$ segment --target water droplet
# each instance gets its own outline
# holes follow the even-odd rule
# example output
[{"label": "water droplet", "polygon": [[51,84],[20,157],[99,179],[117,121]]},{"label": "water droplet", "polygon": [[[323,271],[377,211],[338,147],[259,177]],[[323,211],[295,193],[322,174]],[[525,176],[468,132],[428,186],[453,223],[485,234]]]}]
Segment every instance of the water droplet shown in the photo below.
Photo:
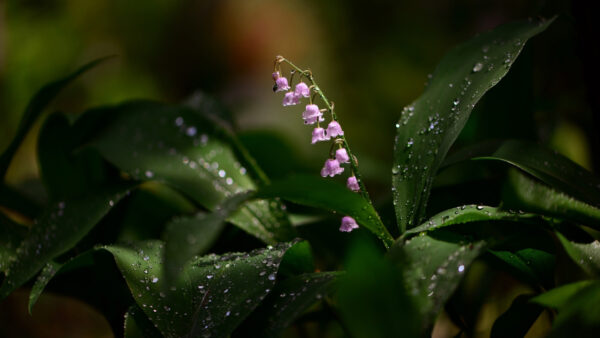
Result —
[{"label": "water droplet", "polygon": [[159,278],[155,277],[152,279],[152,283],[157,283],[159,280]]},{"label": "water droplet", "polygon": [[407,142],[406,148],[411,148],[413,146],[414,142],[415,141],[411,138],[409,138]]},{"label": "water droplet", "polygon": [[464,272],[465,268],[466,267],[462,264],[458,266],[458,272],[460,273]]},{"label": "water droplet", "polygon": [[178,126],[182,126],[184,122],[183,118],[181,117],[177,117],[175,120],[175,125]]},{"label": "water droplet", "polygon": [[448,86],[451,88],[453,88],[453,83],[449,83]]},{"label": "water droplet", "polygon": [[270,276],[269,274],[268,279],[272,281],[275,280],[276,277],[274,273],[270,274]]},{"label": "water droplet", "polygon": [[473,67],[472,71],[475,73],[481,71],[483,67],[483,64],[481,62],[477,62]]},{"label": "water droplet", "polygon": [[213,275],[207,275],[206,278],[208,279],[212,279],[213,277]]},{"label": "water droplet", "polygon": [[225,170],[222,169],[218,171],[218,175],[221,177],[225,177],[226,175],[226,174]]},{"label": "water droplet", "polygon": [[483,210],[484,208],[484,206],[479,205],[475,207],[477,208],[475,209],[479,210]]},{"label": "water droplet", "polygon": [[195,136],[197,132],[197,131],[196,127],[191,126],[186,129],[186,134],[191,137]]},{"label": "water droplet", "polygon": [[145,170],[145,175],[147,178],[151,178],[155,175],[154,174],[152,171],[148,170],[146,172]]}]

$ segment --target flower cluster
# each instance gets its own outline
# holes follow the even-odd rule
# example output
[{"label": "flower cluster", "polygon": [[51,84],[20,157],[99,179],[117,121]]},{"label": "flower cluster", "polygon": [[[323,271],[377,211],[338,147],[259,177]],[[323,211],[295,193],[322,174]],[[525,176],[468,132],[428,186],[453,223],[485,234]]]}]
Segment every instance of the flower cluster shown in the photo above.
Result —
[{"label": "flower cluster", "polygon": [[[328,111],[328,109],[320,109],[313,101],[310,93],[319,94],[325,99],[320,90],[314,83],[309,72],[300,72],[300,77],[305,76],[312,85],[310,86],[301,80],[292,91],[291,85],[295,71],[292,71],[292,75],[289,83],[287,78],[281,75],[279,67],[283,59],[279,57],[275,63],[275,68],[272,77],[275,82],[273,89],[276,92],[285,92],[283,100],[283,106],[290,106],[299,104],[302,98],[308,98],[309,102],[305,107],[302,117],[305,125],[316,125],[312,132],[311,144],[319,142],[333,140],[332,150],[321,171],[321,177],[333,177],[343,173],[345,169],[341,166],[350,162],[350,157],[347,150],[344,146],[345,142],[343,138],[344,132],[333,114],[333,103],[330,104],[331,119],[326,128],[321,127],[321,122],[325,121],[323,113]],[[352,217],[344,216],[339,230],[343,232],[349,232],[359,227]],[[347,186],[351,191],[359,192],[361,188],[356,177],[352,174],[347,180]],[[337,145],[338,149],[333,152],[333,148]]]}]

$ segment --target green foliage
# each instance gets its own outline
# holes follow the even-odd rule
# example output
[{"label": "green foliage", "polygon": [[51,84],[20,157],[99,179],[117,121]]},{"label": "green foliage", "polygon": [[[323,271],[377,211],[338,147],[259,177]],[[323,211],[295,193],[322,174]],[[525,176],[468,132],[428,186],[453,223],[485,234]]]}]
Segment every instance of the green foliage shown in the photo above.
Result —
[{"label": "green foliage", "polygon": [[94,60],[78,69],[74,72],[63,78],[43,86],[34,96],[30,101],[24,112],[16,134],[12,141],[0,157],[0,180],[3,181],[7,170],[12,158],[31,127],[36,120],[42,113],[45,108],[58,94],[61,90],[80,75],[111,57],[105,57]]},{"label": "green foliage", "polygon": [[353,217],[359,224],[377,235],[388,247],[394,240],[381,221],[377,213],[371,204],[361,196],[336,183],[318,177],[310,176],[304,176],[297,175],[273,183],[259,190],[257,194],[258,197],[279,197],[300,204],[336,212]]},{"label": "green foliage", "polygon": [[[5,299],[21,286],[30,287],[29,313],[46,290],[70,293],[92,304],[90,294],[110,295],[113,284],[76,293],[72,279],[84,271],[117,276],[127,297],[119,300],[117,320],[112,311],[101,309],[125,337],[243,337],[247,336],[274,337],[292,334],[368,337],[430,336],[437,323],[447,316],[461,335],[475,332],[474,320],[466,316],[482,305],[487,294],[470,294],[493,275],[482,273],[481,266],[526,287],[499,311],[490,332],[492,337],[525,336],[544,310],[557,314],[548,333],[549,337],[597,333],[600,314],[595,308],[600,298],[599,276],[600,180],[563,156],[534,143],[514,140],[479,143],[446,156],[480,98],[506,75],[528,39],[545,30],[552,21],[530,21],[508,24],[480,35],[451,51],[439,64],[422,96],[404,109],[398,121],[392,175],[393,206],[382,199],[375,205],[366,192],[356,193],[329,179],[294,172],[311,167],[295,156],[291,143],[280,144],[280,135],[246,132],[239,140],[232,115],[216,101],[200,93],[181,105],[136,100],[87,110],[73,122],[60,112],[48,115],[38,135],[38,157],[41,181],[48,199],[39,206],[16,188],[0,184],[0,299]],[[426,208],[438,169],[473,159],[471,163],[502,162],[489,178],[505,188],[494,204],[474,200],[447,205],[432,212]],[[70,81],[104,59],[99,59],[39,91],[30,102],[15,138],[0,159],[0,173],[3,178],[18,145],[50,100]],[[348,236],[337,231],[341,216],[351,216],[363,229]],[[468,192],[486,189],[470,181],[457,183],[469,186]],[[104,255],[110,265],[98,263],[94,255]],[[448,186],[458,195],[460,186]],[[353,170],[358,174],[358,162],[352,163]],[[268,165],[264,172],[256,162]]]},{"label": "green foliage", "polygon": [[397,124],[393,169],[393,189],[397,220],[401,232],[416,225],[423,218],[433,179],[448,151],[467,121],[474,106],[484,94],[504,77],[528,39],[545,30],[553,20],[540,22],[530,21],[510,23],[480,35],[457,47],[447,54],[437,67],[433,74],[425,91],[416,101],[404,108]]}]

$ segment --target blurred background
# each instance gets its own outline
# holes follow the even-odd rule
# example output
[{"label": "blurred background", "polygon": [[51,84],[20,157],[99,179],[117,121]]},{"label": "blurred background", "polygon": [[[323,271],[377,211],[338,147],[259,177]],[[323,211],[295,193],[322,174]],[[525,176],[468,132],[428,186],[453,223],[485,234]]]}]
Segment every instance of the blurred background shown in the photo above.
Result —
[{"label": "blurred background", "polygon": [[[323,91],[333,101],[350,145],[358,158],[369,188],[376,200],[389,202],[394,125],[403,107],[419,96],[430,73],[447,50],[479,33],[510,21],[532,17],[559,17],[546,32],[530,41],[505,79],[479,103],[457,143],[457,147],[493,138],[517,138],[533,140],[550,146],[592,171],[600,169],[598,125],[598,45],[590,10],[580,1],[509,0],[483,1],[470,0],[372,1],[343,0],[315,1],[237,0],[148,0],[144,1],[0,0],[0,150],[4,149],[13,137],[29,98],[44,84],[67,74],[90,60],[107,55],[117,55],[69,86],[52,104],[47,113],[58,110],[75,116],[92,106],[118,103],[125,100],[142,98],[174,103],[184,101],[200,91],[219,100],[231,111],[242,140],[272,177],[281,177],[293,171],[319,172],[329,145],[310,146],[310,128],[302,124],[302,106],[281,107],[282,95],[272,93],[273,58],[280,54],[304,68],[310,68]],[[37,133],[43,117],[27,138],[11,165],[7,180],[39,200],[44,198],[34,183],[38,176],[35,151]]]},{"label": "blurred background", "polygon": [[[0,4],[0,149],[4,149],[12,137],[29,98],[44,84],[68,73],[94,58],[113,54],[117,56],[77,81],[53,103],[52,109],[77,114],[91,106],[117,103],[134,97],[178,103],[199,90],[221,100],[233,113],[239,129],[247,133],[263,129],[285,138],[286,144],[280,147],[292,147],[303,160],[293,162],[319,169],[326,146],[309,146],[310,128],[303,125],[300,117],[303,107],[281,107],[281,95],[272,94],[272,60],[280,53],[305,68],[310,68],[327,96],[333,100],[349,141],[374,189],[389,187],[394,124],[401,110],[422,92],[428,75],[448,49],[478,33],[509,21],[531,17],[560,15],[548,31],[530,42],[507,77],[479,105],[459,141],[459,145],[489,138],[526,138],[548,144],[593,171],[598,148],[593,131],[595,121],[586,90],[585,72],[592,77],[598,66],[586,60],[598,47],[590,26],[589,11],[576,1],[429,1],[330,1],[218,0],[88,1],[66,0],[2,0]],[[10,182],[18,183],[37,176],[34,152],[35,128],[14,162],[8,177]]]}]

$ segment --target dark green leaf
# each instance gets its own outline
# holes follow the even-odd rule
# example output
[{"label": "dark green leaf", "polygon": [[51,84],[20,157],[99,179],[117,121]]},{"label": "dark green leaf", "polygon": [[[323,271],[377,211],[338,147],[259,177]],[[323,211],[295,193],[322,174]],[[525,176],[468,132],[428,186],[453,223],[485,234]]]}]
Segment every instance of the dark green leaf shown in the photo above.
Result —
[{"label": "dark green leaf", "polygon": [[543,308],[536,304],[528,302],[532,295],[520,295],[514,300],[509,309],[500,316],[493,324],[490,337],[493,338],[518,337],[524,337],[542,312]]},{"label": "dark green leaf", "polygon": [[404,267],[405,279],[408,287],[421,303],[420,309],[423,317],[425,328],[430,328],[434,319],[446,302],[454,292],[471,264],[477,257],[485,251],[487,244],[483,241],[473,241],[456,234],[440,230],[428,235],[418,236],[404,242],[398,242],[391,251],[396,263]]},{"label": "dark green leaf", "polygon": [[[189,196],[197,203],[212,211],[228,197],[241,192],[256,189],[256,186],[236,158],[232,149],[219,126],[202,114],[184,106],[172,106],[149,102],[131,102],[119,106],[105,108],[87,112],[75,126],[85,130],[92,130],[94,125],[99,124],[91,141],[100,151],[105,158],[130,175],[141,180],[154,180],[168,184]],[[294,237],[294,232],[278,202],[259,200],[247,203],[229,218],[229,221],[267,243],[273,243],[279,240],[288,240]]]},{"label": "dark green leaf", "polygon": [[416,303],[411,295],[411,288],[403,281],[403,272],[408,274],[408,270],[396,266],[382,255],[373,244],[369,245],[363,241],[357,241],[357,245],[352,247],[345,264],[347,274],[340,278],[338,289],[337,306],[343,324],[347,329],[346,335],[356,337],[378,338],[383,337],[418,337],[421,329],[421,317]]},{"label": "dark green leaf", "polygon": [[268,295],[260,305],[246,320],[237,330],[241,336],[247,336],[248,332],[252,332],[252,335],[258,337],[280,337],[283,330],[287,328],[291,323],[301,315],[310,307],[332,291],[334,284],[342,273],[340,272],[321,272],[301,275],[289,278],[276,285],[272,293]]},{"label": "dark green leaf", "polygon": [[10,262],[10,258],[14,256],[18,247],[27,234],[27,228],[12,221],[1,212],[0,213],[0,272],[5,270]]},{"label": "dark green leaf", "polygon": [[540,249],[527,248],[512,251],[504,250],[490,250],[490,253],[509,266],[510,272],[531,285],[536,286],[547,286],[552,281],[555,264],[555,255]]},{"label": "dark green leaf", "polygon": [[0,183],[0,205],[11,210],[19,213],[27,217],[32,219],[40,215],[41,209],[40,205],[26,197],[11,187]]},{"label": "dark green leaf", "polygon": [[164,184],[150,181],[142,184],[133,192],[126,205],[120,227],[117,242],[129,242],[138,241],[155,238],[159,238],[164,234],[166,224],[175,217],[183,214],[190,215],[198,211],[194,203],[177,191]]},{"label": "dark green leaf", "polygon": [[600,302],[600,283],[594,282],[582,288],[569,298],[559,310],[558,314],[554,321],[552,330],[548,336],[552,338],[561,337],[596,337],[600,329],[600,309],[598,305]]},{"label": "dark green leaf", "polygon": [[43,292],[46,286],[50,281],[53,278],[63,265],[54,261],[49,261],[44,267],[41,271],[36,280],[31,290],[29,298],[28,310],[31,315],[33,307]]},{"label": "dark green leaf", "polygon": [[548,185],[587,203],[600,207],[600,179],[582,167],[560,154],[535,143],[517,140],[510,140],[500,143],[490,143],[485,146],[476,145],[462,150],[447,159],[448,163],[455,163],[461,160],[470,158],[478,160],[494,160],[506,162],[537,178]]},{"label": "dark green leaf", "polygon": [[428,86],[422,96],[404,109],[398,122],[393,169],[394,202],[398,224],[402,232],[418,223],[424,215],[427,201],[433,179],[448,151],[464,126],[473,108],[480,98],[506,74],[528,39],[543,31],[553,20],[539,22],[529,21],[510,23],[478,36],[452,50],[445,56],[436,69]]},{"label": "dark green leaf", "polygon": [[61,114],[52,114],[46,120],[40,131],[38,142],[38,156],[41,176],[51,201],[55,201],[70,197],[80,196],[91,189],[105,184],[107,174],[103,172],[104,165],[98,154],[88,149],[74,153],[75,142],[70,124],[66,117]]},{"label": "dark green leaf", "polygon": [[124,323],[124,338],[161,338],[163,337],[153,324],[139,307],[137,304],[133,304],[128,310],[125,314]]},{"label": "dark green leaf", "polygon": [[305,273],[311,273],[315,271],[314,258],[312,254],[311,246],[308,241],[305,240],[297,243],[288,250],[286,252],[280,265],[279,272],[279,276],[286,277],[294,276]]},{"label": "dark green leaf", "polygon": [[167,337],[197,337],[201,336],[220,337],[227,337],[271,291],[276,281],[278,268],[285,251],[291,247],[292,243],[281,243],[266,249],[256,250],[250,253],[232,253],[219,256],[213,254],[197,258],[187,264],[175,285],[166,290],[162,277],[164,264],[162,260],[164,244],[158,241],[148,241],[134,246],[109,246],[104,248],[114,255],[116,262],[124,277],[136,302],[156,327]]},{"label": "dark green leaf", "polygon": [[49,282],[53,279],[55,275],[74,269],[75,269],[87,264],[93,264],[93,260],[92,257],[93,251],[88,251],[84,253],[71,258],[66,263],[60,263],[52,260],[47,263],[38,275],[30,293],[28,306],[28,310],[31,315],[33,307]]},{"label": "dark green leaf", "polygon": [[596,277],[600,277],[600,243],[597,239],[591,243],[583,244],[571,242],[558,232],[556,235],[562,244],[564,249],[574,262],[590,275]]},{"label": "dark green leaf", "polygon": [[434,216],[422,224],[405,232],[408,234],[413,234],[436,229],[456,224],[462,224],[471,222],[500,220],[513,221],[526,221],[539,216],[532,214],[523,213],[512,211],[506,211],[498,208],[480,205],[465,205],[458,207],[443,211]]},{"label": "dark green leaf", "polygon": [[573,296],[582,289],[596,282],[589,280],[581,281],[560,286],[548,291],[533,298],[529,301],[551,308],[556,309],[560,309],[565,307]]},{"label": "dark green leaf", "polygon": [[588,225],[596,229],[600,229],[600,209],[575,199],[574,198],[550,188],[539,182],[526,176],[515,170],[510,170],[508,178],[508,183],[504,191],[503,203],[505,208],[512,208],[552,216],[569,219]]},{"label": "dark green leaf", "polygon": [[103,57],[86,64],[67,76],[61,79],[45,85],[36,93],[29,103],[24,112],[16,134],[14,138],[8,147],[0,157],[0,181],[3,181],[7,170],[11,160],[30,128],[45,108],[63,88],[80,75],[111,57]]},{"label": "dark green leaf", "polygon": [[0,289],[0,299],[4,298],[15,289],[32,277],[52,259],[66,252],[78,243],[110,210],[120,199],[124,197],[132,186],[132,184],[123,184],[106,188],[101,191],[96,191],[87,196],[80,198],[66,199],[51,205],[32,227],[27,236],[16,251],[16,255],[10,258],[10,263],[8,267],[6,278]]},{"label": "dark green leaf", "polygon": [[202,254],[207,251],[212,243],[216,240],[222,229],[227,218],[240,207],[241,204],[248,200],[250,193],[244,193],[231,196],[221,205],[216,207],[215,211],[211,213],[199,213],[192,217],[180,217],[173,220],[167,227],[165,255],[165,277],[168,283],[174,282],[177,278],[186,263],[193,257],[198,254]]},{"label": "dark green leaf", "polygon": [[371,204],[360,195],[335,182],[315,176],[301,175],[296,175],[274,182],[270,185],[261,188],[257,193],[256,197],[269,198],[278,197],[299,204],[318,208],[339,213],[353,217],[359,225],[371,231],[385,243],[388,247],[393,243],[393,239],[380,219],[379,216]]}]

